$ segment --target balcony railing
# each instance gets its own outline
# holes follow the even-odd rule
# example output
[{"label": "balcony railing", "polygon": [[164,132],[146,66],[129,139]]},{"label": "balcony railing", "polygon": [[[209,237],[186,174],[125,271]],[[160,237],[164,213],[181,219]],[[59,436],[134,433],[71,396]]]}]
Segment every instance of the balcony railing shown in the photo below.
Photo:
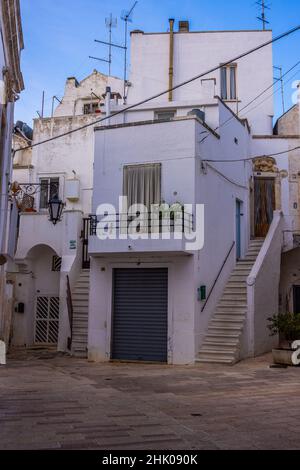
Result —
[{"label": "balcony railing", "polygon": [[90,236],[97,236],[98,230],[101,226],[101,231],[111,232],[116,231],[123,235],[126,234],[171,234],[179,233],[184,234],[190,234],[193,230],[193,214],[188,213],[184,209],[181,211],[177,211],[166,213],[162,212],[156,213],[141,213],[137,212],[136,215],[118,214],[90,215]]}]

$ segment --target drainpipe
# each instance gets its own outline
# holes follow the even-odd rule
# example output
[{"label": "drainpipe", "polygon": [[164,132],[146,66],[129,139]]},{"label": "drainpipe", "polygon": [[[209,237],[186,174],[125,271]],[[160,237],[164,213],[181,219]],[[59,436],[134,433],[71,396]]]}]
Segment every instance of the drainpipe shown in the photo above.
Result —
[{"label": "drainpipe", "polygon": [[[173,86],[174,68],[174,24],[175,20],[173,19],[169,19],[170,29],[170,44],[169,65],[169,90],[171,90]],[[169,102],[173,101],[173,91],[169,91]]]},{"label": "drainpipe", "polygon": [[[106,117],[109,117],[111,114],[111,89],[112,88],[108,87],[106,89],[105,101]],[[110,123],[110,119],[108,119],[107,122],[108,126]]]}]

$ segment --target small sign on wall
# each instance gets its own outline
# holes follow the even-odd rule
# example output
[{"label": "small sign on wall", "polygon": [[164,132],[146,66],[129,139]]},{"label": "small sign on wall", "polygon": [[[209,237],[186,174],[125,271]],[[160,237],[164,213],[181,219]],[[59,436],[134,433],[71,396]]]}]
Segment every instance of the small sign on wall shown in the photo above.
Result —
[{"label": "small sign on wall", "polygon": [[76,240],[70,240],[69,245],[70,250],[76,250],[77,246],[77,244]]}]

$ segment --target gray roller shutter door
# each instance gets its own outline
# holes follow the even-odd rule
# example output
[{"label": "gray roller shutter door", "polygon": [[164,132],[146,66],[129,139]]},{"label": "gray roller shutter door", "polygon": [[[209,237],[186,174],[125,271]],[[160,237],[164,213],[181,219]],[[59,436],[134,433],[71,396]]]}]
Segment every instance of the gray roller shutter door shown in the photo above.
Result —
[{"label": "gray roller shutter door", "polygon": [[123,360],[161,362],[167,362],[168,358],[167,346],[168,330],[168,269],[114,269],[113,309],[112,348],[112,359]]}]

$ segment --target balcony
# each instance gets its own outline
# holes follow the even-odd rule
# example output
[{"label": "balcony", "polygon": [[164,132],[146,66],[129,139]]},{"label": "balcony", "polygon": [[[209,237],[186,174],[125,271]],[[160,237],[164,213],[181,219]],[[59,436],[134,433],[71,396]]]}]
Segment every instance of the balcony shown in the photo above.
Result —
[{"label": "balcony", "polygon": [[89,244],[89,254],[92,256],[110,254],[159,253],[164,252],[170,254],[174,253],[187,255],[192,253],[186,249],[186,245],[191,239],[193,232],[193,215],[183,210],[164,214],[160,211],[156,214],[142,213],[138,213],[134,216],[126,214],[108,214],[100,216],[94,215],[90,215]]}]

